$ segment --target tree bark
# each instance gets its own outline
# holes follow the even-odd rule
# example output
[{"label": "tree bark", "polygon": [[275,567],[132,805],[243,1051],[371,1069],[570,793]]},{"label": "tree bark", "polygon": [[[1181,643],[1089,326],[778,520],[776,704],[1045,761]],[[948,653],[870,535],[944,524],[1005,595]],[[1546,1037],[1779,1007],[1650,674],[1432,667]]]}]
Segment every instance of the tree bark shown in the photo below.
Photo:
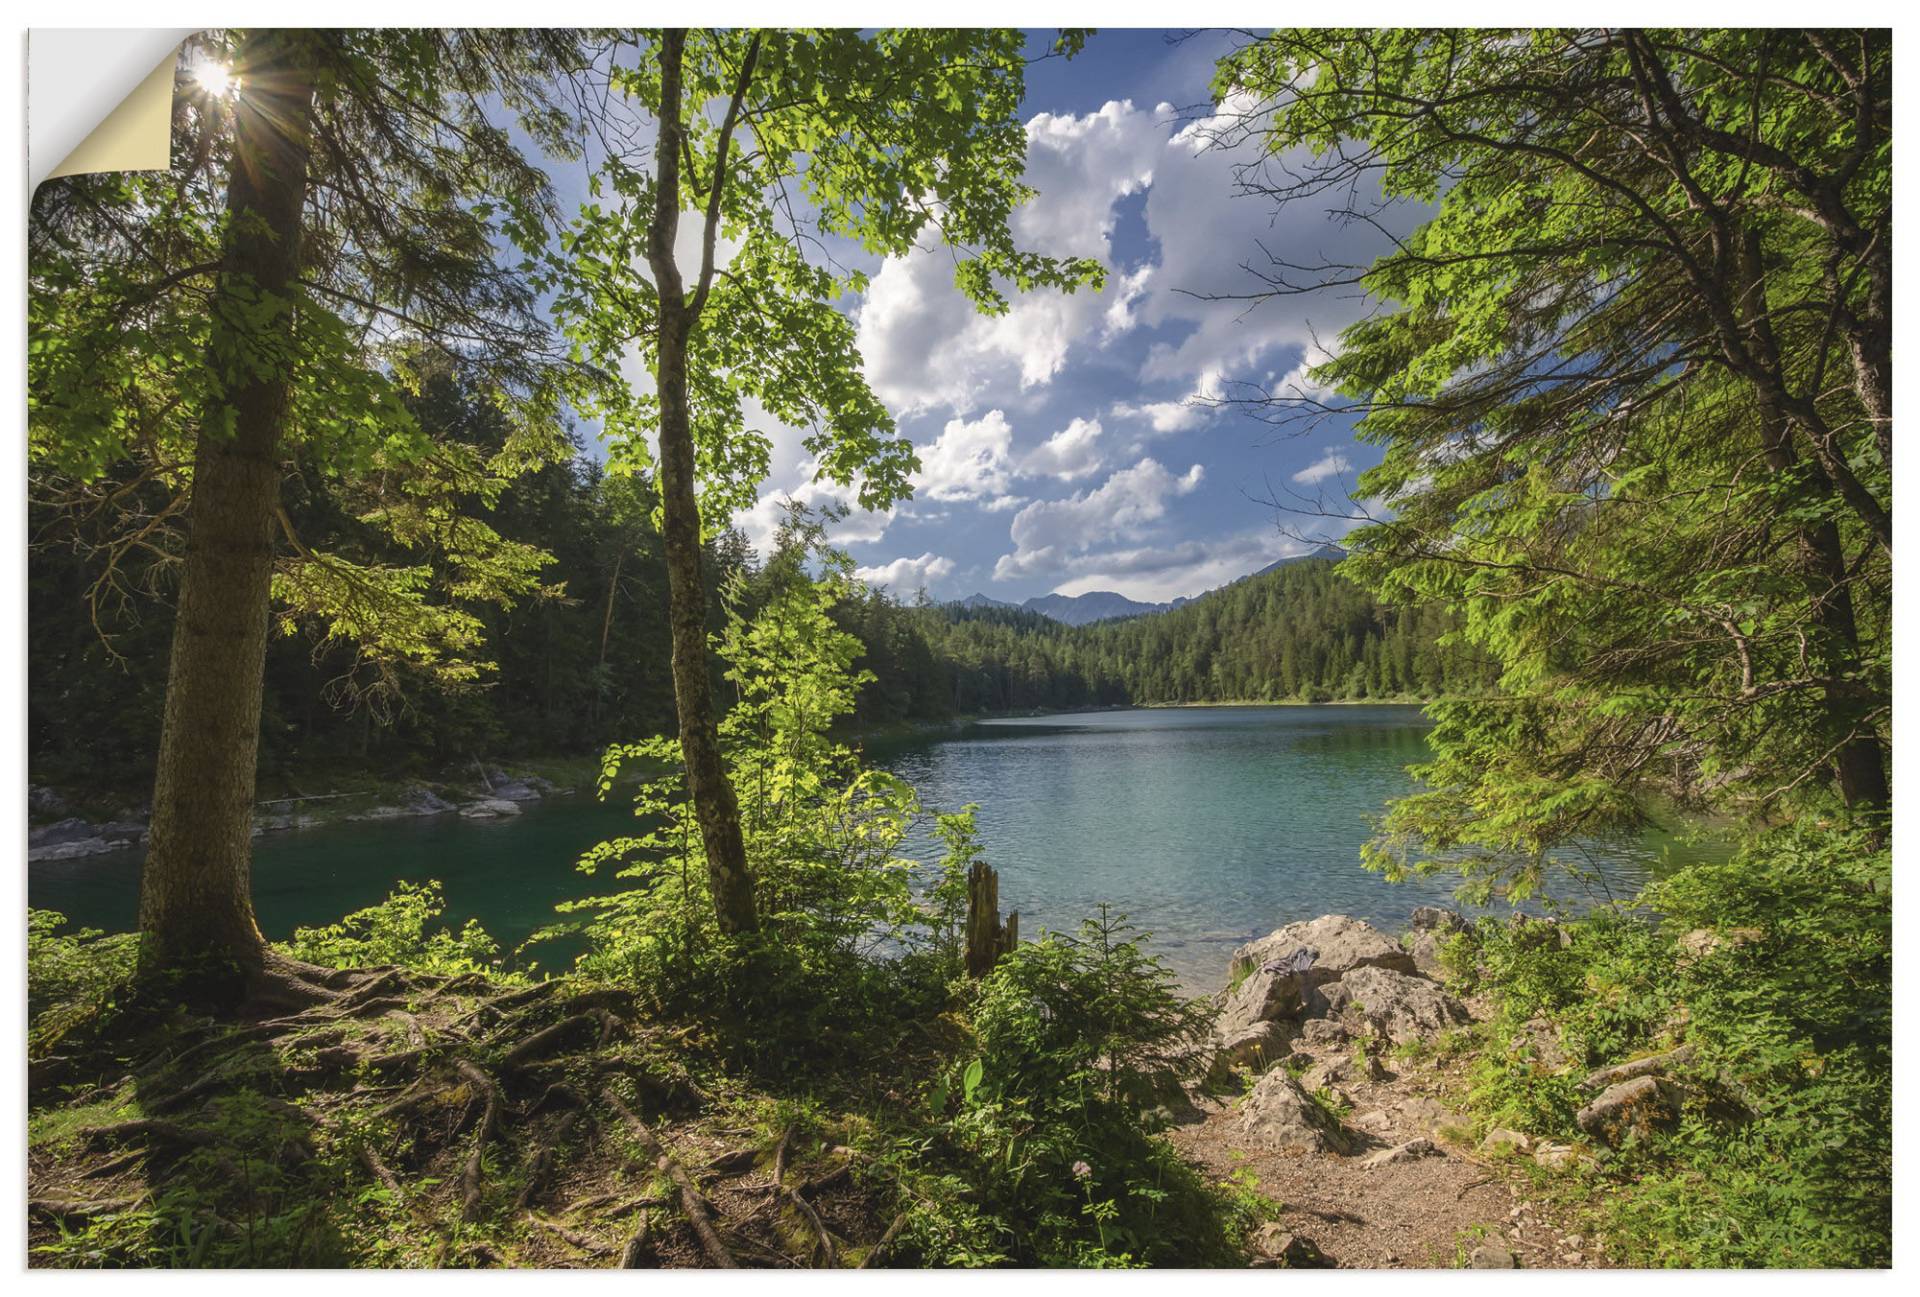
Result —
[{"label": "tree bark", "polygon": [[302,33],[270,30],[243,36],[237,56],[242,85],[234,106],[234,151],[227,197],[228,228],[213,308],[209,365],[225,392],[209,401],[197,436],[188,533],[157,766],[150,844],[141,879],[139,917],[143,967],[152,972],[197,966],[258,972],[266,953],[250,898],[251,835],[282,438],[291,399],[293,302],[288,292],[300,263],[314,90]]},{"label": "tree bark", "polygon": [[648,240],[648,258],[658,296],[656,384],[659,407],[659,467],[670,612],[671,658],[680,740],[719,926],[724,933],[752,932],[758,925],[752,878],[749,872],[738,802],[721,758],[707,655],[707,599],[702,570],[701,529],[696,484],[696,456],[691,434],[686,350],[698,312],[689,308],[674,252],[680,204],[679,166],[684,144],[681,98],[685,31],[671,28],[663,33],[659,54],[662,79],[656,154],[656,190]]}]

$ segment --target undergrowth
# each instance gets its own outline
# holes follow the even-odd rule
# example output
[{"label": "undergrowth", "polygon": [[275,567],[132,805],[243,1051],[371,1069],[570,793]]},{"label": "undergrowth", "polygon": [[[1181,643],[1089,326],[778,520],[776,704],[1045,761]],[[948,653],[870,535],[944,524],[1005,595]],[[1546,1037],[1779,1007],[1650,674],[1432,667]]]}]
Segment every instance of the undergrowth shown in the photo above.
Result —
[{"label": "undergrowth", "polygon": [[[1542,1177],[1544,1187],[1591,1211],[1618,1255],[1639,1264],[1708,1267],[1885,1266],[1891,1258],[1891,904],[1889,851],[1861,834],[1805,828],[1776,831],[1725,863],[1695,865],[1649,887],[1633,909],[1607,909],[1567,924],[1483,921],[1444,952],[1455,982],[1491,993],[1498,1007],[1474,1073],[1473,1106],[1486,1121],[1576,1143],[1596,1155],[1587,1169]],[[1668,1070],[1685,1098],[1677,1127],[1613,1150],[1590,1142],[1574,1116],[1595,1095],[1581,1083],[1590,1070],[1683,1045],[1692,1046],[1692,1058]]]}]

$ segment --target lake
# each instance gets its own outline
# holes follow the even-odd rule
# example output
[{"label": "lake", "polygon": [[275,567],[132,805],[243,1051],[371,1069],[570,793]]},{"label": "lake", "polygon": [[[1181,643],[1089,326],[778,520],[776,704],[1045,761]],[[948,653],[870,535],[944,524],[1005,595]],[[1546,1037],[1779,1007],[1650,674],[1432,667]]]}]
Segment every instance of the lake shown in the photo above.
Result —
[{"label": "lake", "polygon": [[[1426,722],[1414,706],[1335,706],[1138,709],[981,722],[954,732],[873,744],[871,756],[915,784],[926,804],[946,811],[974,802],[986,857],[1000,870],[1002,907],[1020,910],[1022,936],[1073,928],[1103,900],[1128,913],[1190,990],[1217,989],[1233,946],[1285,923],[1330,912],[1351,913],[1397,931],[1417,904],[1452,903],[1445,877],[1392,885],[1359,867],[1357,851],[1385,802],[1413,787],[1404,768],[1424,758]],[[515,820],[471,821],[455,816],[334,826],[256,839],[255,902],[263,932],[275,940],[383,899],[396,880],[442,880],[452,922],[475,918],[509,948],[552,919],[554,902],[617,888],[612,878],[590,879],[572,867],[582,850],[633,827],[630,811],[580,795],[535,805]],[[135,921],[139,855],[123,854],[29,865],[29,901],[88,926],[126,931]],[[1616,895],[1629,894],[1682,849],[1652,834],[1644,843],[1591,855]],[[920,831],[905,849],[918,859],[938,859],[932,835]],[[549,948],[536,954],[550,968],[566,952]]]}]

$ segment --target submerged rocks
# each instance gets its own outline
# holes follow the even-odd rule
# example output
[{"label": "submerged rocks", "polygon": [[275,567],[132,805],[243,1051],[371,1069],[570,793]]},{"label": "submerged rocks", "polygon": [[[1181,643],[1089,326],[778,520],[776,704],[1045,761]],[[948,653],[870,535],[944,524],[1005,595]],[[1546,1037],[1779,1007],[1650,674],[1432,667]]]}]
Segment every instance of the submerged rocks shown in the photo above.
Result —
[{"label": "submerged rocks", "polygon": [[1247,1097],[1237,1125],[1238,1131],[1252,1147],[1290,1153],[1332,1152],[1345,1154],[1353,1149],[1353,1139],[1328,1112],[1315,1102],[1299,1082],[1282,1068],[1268,1072]]},{"label": "submerged rocks", "polygon": [[1451,1028],[1465,1025],[1470,1019],[1463,1004],[1430,979],[1382,967],[1360,967],[1326,988],[1323,993],[1330,1013],[1365,1025],[1375,1035],[1400,1043],[1429,1037]]},{"label": "submerged rocks", "polygon": [[28,861],[34,863],[75,859],[121,851],[139,845],[145,838],[147,827],[143,821],[118,820],[96,825],[79,818],[69,817],[30,832],[28,839]]},{"label": "submerged rocks", "polygon": [[498,798],[482,798],[461,807],[459,813],[463,818],[474,819],[491,819],[512,817],[521,814],[521,806],[515,801]]},{"label": "submerged rocks", "polygon": [[1576,1122],[1584,1132],[1613,1146],[1673,1129],[1677,1125],[1680,1113],[1680,1091],[1672,1082],[1656,1075],[1643,1075],[1609,1087],[1590,1103],[1576,1113]]}]

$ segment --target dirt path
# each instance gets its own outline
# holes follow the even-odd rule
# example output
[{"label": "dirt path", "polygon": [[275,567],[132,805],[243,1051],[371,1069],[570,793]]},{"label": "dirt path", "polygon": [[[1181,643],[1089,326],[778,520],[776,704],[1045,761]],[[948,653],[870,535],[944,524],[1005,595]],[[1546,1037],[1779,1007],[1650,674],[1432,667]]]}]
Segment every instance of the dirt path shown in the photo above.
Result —
[{"label": "dirt path", "polygon": [[[1598,1268],[1608,1264],[1598,1243],[1533,1191],[1532,1142],[1510,1131],[1483,1136],[1457,1107],[1467,1088],[1468,1059],[1451,1047],[1467,1023],[1482,1021],[1492,1006],[1454,1000],[1400,942],[1348,916],[1325,916],[1285,928],[1236,952],[1230,989],[1221,994],[1223,1040],[1260,1041],[1255,1051],[1222,1050],[1239,1062],[1250,1093],[1196,1095],[1194,1112],[1171,1135],[1181,1152],[1216,1181],[1251,1173],[1256,1191],[1283,1204],[1279,1218],[1256,1239],[1256,1264],[1353,1268]],[[1427,1049],[1393,1048],[1420,1040]]]},{"label": "dirt path", "polygon": [[1368,1167],[1369,1155],[1419,1139],[1432,1139],[1434,1126],[1457,1114],[1436,1098],[1433,1070],[1409,1069],[1384,1081],[1342,1087],[1356,1105],[1348,1126],[1365,1141],[1351,1157],[1329,1153],[1289,1154],[1250,1148],[1235,1129],[1240,1113],[1238,1100],[1200,1099],[1204,1119],[1178,1128],[1172,1138],[1184,1154],[1217,1180],[1246,1169],[1256,1175],[1258,1191],[1283,1203],[1283,1231],[1312,1241],[1331,1263],[1343,1268],[1449,1268],[1475,1264],[1503,1269],[1502,1254],[1524,1268],[1595,1268],[1603,1264],[1591,1242],[1523,1193],[1524,1176],[1493,1158],[1434,1139],[1434,1154]]}]

